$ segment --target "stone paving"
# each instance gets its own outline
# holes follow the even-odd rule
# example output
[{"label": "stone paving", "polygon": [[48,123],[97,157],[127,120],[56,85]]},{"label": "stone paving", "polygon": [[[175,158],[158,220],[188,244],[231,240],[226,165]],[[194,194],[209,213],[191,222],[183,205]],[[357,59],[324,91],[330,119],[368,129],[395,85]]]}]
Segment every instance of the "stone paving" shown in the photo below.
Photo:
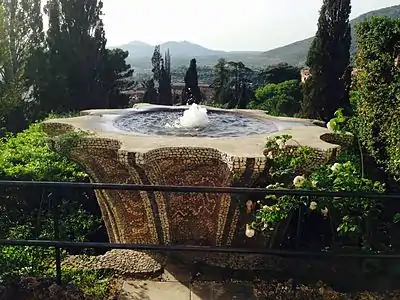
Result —
[{"label": "stone paving", "polygon": [[256,297],[252,283],[232,283],[209,281],[198,281],[192,282],[190,272],[176,266],[170,265],[158,281],[150,280],[128,280],[123,283],[122,289],[119,300],[221,300],[242,299],[255,300],[260,298]]},{"label": "stone paving", "polygon": [[126,282],[123,284],[123,291],[120,297],[120,300],[228,300],[235,299],[252,300],[261,299],[254,295],[253,289],[251,284],[241,283],[234,284],[205,282],[189,284],[189,283],[174,282],[134,281]]}]

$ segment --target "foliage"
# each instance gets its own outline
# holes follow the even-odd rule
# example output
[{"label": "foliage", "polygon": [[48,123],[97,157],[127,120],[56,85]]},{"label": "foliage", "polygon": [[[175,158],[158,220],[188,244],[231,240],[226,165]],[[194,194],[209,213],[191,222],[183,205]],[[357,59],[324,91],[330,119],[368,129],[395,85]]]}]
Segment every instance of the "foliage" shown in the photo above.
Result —
[{"label": "foliage", "polygon": [[251,80],[253,73],[251,69],[247,67],[241,62],[228,62],[224,59],[220,59],[215,66],[216,77],[212,85],[214,87],[216,96],[216,102],[220,105],[227,104],[227,108],[238,108],[240,109],[245,108],[249,100],[253,95],[251,87]]},{"label": "foliage", "polygon": [[62,271],[62,281],[64,282],[73,284],[83,291],[83,293],[87,296],[93,297],[95,299],[107,299],[109,292],[109,288],[111,277],[108,273],[102,270],[82,270],[63,268]]},{"label": "foliage", "polygon": [[158,83],[160,82],[161,76],[161,64],[162,58],[160,50],[160,45],[156,45],[154,51],[153,55],[151,59],[152,66],[153,66],[152,70],[153,76],[153,80]]},{"label": "foliage", "polygon": [[[345,152],[337,158],[336,162],[321,166],[315,164],[317,153],[312,149],[298,145],[294,147],[289,145],[292,137],[285,135],[268,138],[265,151],[270,168],[271,184],[266,188],[271,189],[295,189],[325,191],[346,191],[369,192],[373,191],[384,192],[384,185],[362,177],[360,169],[359,159]],[[314,212],[319,211],[326,218],[330,218],[336,232],[341,236],[346,238],[347,243],[368,248],[373,247],[379,247],[377,241],[373,239],[377,214],[381,213],[381,204],[374,199],[362,198],[355,199],[343,197],[337,198],[302,196],[279,196],[269,195],[262,203],[261,207],[257,212],[256,219],[252,226],[262,231],[269,231],[277,225],[277,223],[289,217],[289,214],[301,208],[303,211]]]},{"label": "foliage", "polygon": [[258,80],[262,80],[262,84],[268,83],[271,84],[278,84],[286,81],[290,81],[295,80],[300,81],[300,68],[290,65],[286,63],[278,63],[280,64],[270,66],[263,70],[258,73]]},{"label": "foliage", "polygon": [[112,50],[108,49],[105,50],[104,61],[104,68],[103,75],[101,80],[103,84],[103,89],[109,93],[108,102],[104,107],[111,108],[125,108],[129,102],[129,98],[126,94],[120,93],[132,89],[135,83],[132,79],[133,73],[134,71],[129,64],[125,63],[129,53],[118,48]]},{"label": "foliage", "polygon": [[81,1],[49,0],[44,8],[49,20],[49,28],[47,32],[45,47],[35,54],[35,62],[32,67],[32,73],[37,74],[31,78],[34,98],[35,118],[41,118],[48,113],[53,112],[59,113],[71,110],[78,111],[91,108],[117,108],[124,107],[128,104],[129,98],[121,92],[129,88],[133,85],[132,77],[133,71],[125,60],[129,54],[119,49],[106,50],[106,42],[102,19],[102,0]]},{"label": "foliage", "polygon": [[188,101],[190,100],[198,105],[201,101],[201,94],[200,90],[198,86],[198,81],[197,70],[196,59],[192,59],[190,62],[190,65],[186,72],[184,80],[185,84],[184,90],[182,92],[182,103],[183,105],[188,104],[193,104]]},{"label": "foliage", "polygon": [[345,123],[346,119],[343,113],[343,109],[338,109],[334,114],[335,117],[330,120],[327,125],[328,128],[334,132],[336,132],[338,133],[343,131],[343,126]]},{"label": "foliage", "polygon": [[42,23],[39,0],[23,1],[2,1],[0,9],[0,95],[0,103],[2,110],[0,113],[0,131],[7,131],[17,132],[25,128],[27,124],[25,106],[25,102],[30,98],[30,89],[27,80],[28,75],[30,71],[29,63],[32,59],[33,53],[40,47],[43,40]]},{"label": "foliage", "polygon": [[142,86],[146,89],[143,98],[143,102],[149,103],[152,104],[157,104],[158,100],[158,93],[155,87],[154,79],[152,78],[151,78],[142,82]]},{"label": "foliage", "polygon": [[62,134],[56,137],[56,144],[58,153],[66,157],[70,156],[69,155],[71,150],[77,146],[78,146],[81,140],[89,135],[89,133],[82,131],[77,130],[79,131],[74,131]]},{"label": "foliage", "polygon": [[160,75],[161,73],[160,78],[158,92],[158,104],[163,105],[173,105],[174,100],[172,96],[172,92],[171,79],[169,71],[170,67],[164,64],[164,61],[162,61]]},{"label": "foliage", "polygon": [[346,88],[346,83],[343,77],[350,63],[350,55],[349,51],[351,40],[351,35],[349,21],[349,17],[351,9],[350,0],[342,1],[339,6],[335,0],[324,0],[320,13],[318,24],[318,30],[309,50],[306,64],[310,67],[311,77],[307,79],[304,85],[304,95],[302,107],[302,113],[305,117],[313,119],[319,119],[327,121],[332,117],[334,112],[340,107],[348,109],[349,105],[349,97]]},{"label": "foliage", "polygon": [[153,104],[157,104],[158,98],[158,93],[155,87],[154,79],[150,78],[150,79],[143,80],[141,84],[145,90],[145,92],[143,96],[143,102]]},{"label": "foliage", "polygon": [[[7,282],[19,276],[40,276],[48,272],[51,261],[55,254],[54,250],[50,248],[41,248],[22,246],[2,246],[0,249],[0,283]],[[10,238],[20,238],[19,236]]]},{"label": "foliage", "polygon": [[301,104],[302,93],[301,88],[299,81],[295,80],[289,80],[278,84],[272,83],[267,84],[264,86],[257,89],[255,93],[255,99],[248,104],[247,108],[254,109],[259,109],[267,111],[267,113],[271,115],[282,116],[293,116],[299,112]]},{"label": "foliage", "polygon": [[363,145],[371,156],[390,174],[396,178],[400,179],[400,154],[398,150],[400,146],[400,109],[400,74],[399,67],[395,67],[395,59],[400,52],[400,19],[396,20],[388,18],[375,17],[359,24],[357,28],[357,49],[356,66],[358,70],[356,77],[358,125],[358,134]]},{"label": "foliage", "polygon": [[[52,203],[48,197],[48,191],[35,188],[3,188],[0,193],[1,200],[0,208],[2,212],[0,220],[0,230],[1,236],[9,236],[14,232],[22,232],[25,238],[53,238],[53,226],[52,211],[54,205],[58,205],[61,233],[61,238],[65,240],[83,240],[87,239],[88,234],[100,226],[100,213],[94,199],[93,191],[89,190],[81,191],[65,191],[65,195],[58,204]],[[75,181],[87,181],[88,177],[79,166],[71,162],[65,157],[50,148],[49,141],[39,124],[35,124],[15,137],[11,136],[6,138],[0,143],[0,179],[9,180],[62,181],[66,182]]]},{"label": "foliage", "polygon": [[[56,272],[54,266],[55,250],[50,248],[23,247],[11,246],[3,246],[0,250],[0,283],[4,285],[13,280],[21,276],[48,277],[56,277]],[[66,267],[62,267],[61,272],[61,279],[64,284],[73,284],[83,292],[87,296],[97,299],[107,299],[109,292],[109,287],[112,277],[110,273],[102,270],[73,269]]]},{"label": "foliage", "polygon": [[[12,188],[1,188],[0,195],[0,237],[14,239],[54,239],[54,213],[57,209],[61,240],[85,241],[89,239],[93,233],[99,230],[101,222],[100,213],[92,190],[77,191],[65,190],[61,198],[56,202],[57,197],[49,198],[49,190],[32,187]],[[15,136],[10,135],[2,139],[0,143],[0,180],[52,181],[88,181],[87,176],[78,165],[71,162],[64,156],[50,149],[49,141],[40,124],[35,124]],[[5,281],[20,276],[37,276],[46,275],[51,269],[54,259],[54,249],[48,248],[5,246],[0,248],[0,280]],[[92,276],[88,276],[86,281],[91,280]],[[86,286],[91,289],[92,284]]]},{"label": "foliage", "polygon": [[[147,80],[143,82],[146,88],[145,101],[146,102],[154,104],[167,105],[174,105],[174,100],[172,96],[171,71],[171,57],[168,49],[163,60],[160,50],[160,46],[156,45],[154,51],[151,61],[153,66],[152,70],[153,76],[152,80]],[[155,83],[158,83],[158,94],[155,90]],[[156,100],[156,94],[158,98]]]}]

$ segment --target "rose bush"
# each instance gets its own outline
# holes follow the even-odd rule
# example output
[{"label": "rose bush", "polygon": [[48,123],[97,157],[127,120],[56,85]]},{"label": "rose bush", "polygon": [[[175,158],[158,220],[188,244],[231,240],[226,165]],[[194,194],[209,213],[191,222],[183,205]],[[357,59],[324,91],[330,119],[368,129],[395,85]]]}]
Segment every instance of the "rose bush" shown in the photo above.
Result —
[{"label": "rose bush", "polygon": [[[287,190],[292,189],[316,191],[327,191],[382,192],[386,189],[383,183],[364,178],[362,172],[360,156],[357,152],[357,147],[341,151],[334,161],[324,164],[319,156],[317,151],[308,147],[301,146],[288,135],[268,137],[265,152],[269,168],[270,182],[267,188],[273,190]],[[373,247],[373,241],[371,241],[371,233],[376,215],[380,213],[381,207],[380,202],[374,199],[338,197],[284,196],[267,195],[265,199],[259,201],[259,208],[256,212],[256,219],[251,225],[256,231],[268,234],[276,227],[278,223],[288,218],[290,214],[301,209],[305,211],[321,214],[323,218],[329,218],[335,233],[345,238],[346,242],[369,248]],[[336,132],[344,119],[342,114],[338,113],[335,120],[328,123]]]}]

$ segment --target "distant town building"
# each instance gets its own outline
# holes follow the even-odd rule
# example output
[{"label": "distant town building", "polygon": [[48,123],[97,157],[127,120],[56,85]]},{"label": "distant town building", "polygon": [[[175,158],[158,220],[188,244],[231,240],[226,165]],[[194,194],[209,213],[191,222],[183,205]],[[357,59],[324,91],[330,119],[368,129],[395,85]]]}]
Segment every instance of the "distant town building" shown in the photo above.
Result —
[{"label": "distant town building", "polygon": [[301,82],[304,83],[311,75],[310,69],[309,67],[305,67],[303,68],[302,68],[300,72],[301,76]]}]

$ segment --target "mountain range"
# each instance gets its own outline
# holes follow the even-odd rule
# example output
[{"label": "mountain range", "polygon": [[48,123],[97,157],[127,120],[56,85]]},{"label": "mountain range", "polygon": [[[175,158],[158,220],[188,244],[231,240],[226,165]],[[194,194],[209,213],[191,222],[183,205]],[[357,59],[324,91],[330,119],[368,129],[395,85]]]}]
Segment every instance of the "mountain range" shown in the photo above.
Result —
[{"label": "mountain range", "polygon": [[[196,58],[198,65],[207,66],[213,66],[219,58],[224,58],[230,61],[241,61],[247,66],[260,68],[279,63],[284,62],[294,65],[302,66],[305,64],[307,53],[313,39],[311,36],[310,38],[294,42],[288,45],[270,50],[265,52],[255,51],[222,51],[209,49],[197,44],[192,43],[188,41],[170,41],[159,45],[163,54],[168,48],[171,54],[171,67],[175,68],[188,65],[191,58]],[[154,50],[154,46],[140,41],[134,41],[117,47],[129,52],[128,62],[132,65],[136,72],[142,73],[151,70],[151,57]],[[351,48],[351,53],[355,53],[355,32],[354,28],[357,23],[367,18],[374,16],[386,16],[394,18],[400,18],[400,5],[398,5],[369,12],[359,16],[351,21],[353,40]]]}]

